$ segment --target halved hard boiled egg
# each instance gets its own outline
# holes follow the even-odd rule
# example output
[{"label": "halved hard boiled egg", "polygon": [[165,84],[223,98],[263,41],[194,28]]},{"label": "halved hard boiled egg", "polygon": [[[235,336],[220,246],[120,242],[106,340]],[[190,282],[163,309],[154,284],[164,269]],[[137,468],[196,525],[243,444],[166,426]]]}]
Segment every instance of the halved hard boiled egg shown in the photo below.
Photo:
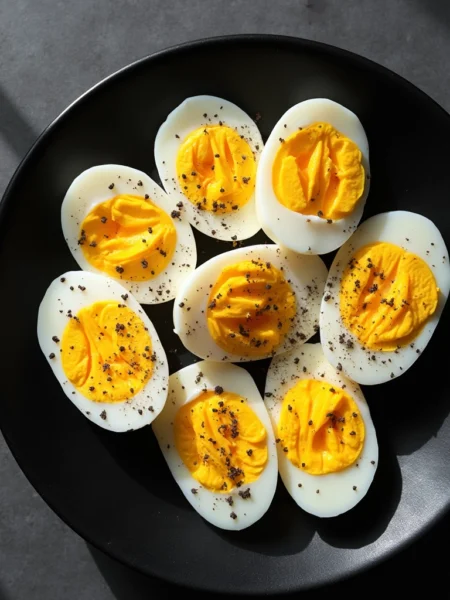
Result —
[{"label": "halved hard boiled egg", "polygon": [[105,429],[122,432],[140,428],[151,423],[163,408],[168,392],[168,365],[166,355],[154,326],[134,297],[116,281],[93,273],[75,271],[65,273],[51,283],[39,307],[37,331],[39,344],[65,394],[88,419]]},{"label": "halved hard boiled egg", "polygon": [[299,255],[274,245],[256,245],[237,249],[218,255],[200,266],[180,289],[174,305],[174,329],[187,349],[199,357],[216,361],[229,361],[234,362],[256,360],[273,356],[305,342],[318,330],[319,307],[328,269],[319,257]]},{"label": "halved hard boiled egg", "polygon": [[272,130],[261,155],[257,178],[256,195],[257,214],[263,230],[273,241],[296,252],[310,254],[323,254],[334,250],[348,239],[360,221],[369,190],[369,151],[367,138],[361,122],[356,115],[342,105],[327,99],[311,99],[295,105],[284,114]]},{"label": "halved hard boiled egg", "polygon": [[172,474],[184,495],[196,511],[205,519],[217,527],[230,530],[240,530],[250,526],[262,517],[269,507],[275,492],[277,481],[277,456],[274,433],[263,401],[255,383],[247,371],[235,365],[203,361],[189,366],[170,376],[168,400],[164,409],[153,424],[153,430]]},{"label": "halved hard boiled egg", "polygon": [[189,98],[171,112],[160,128],[155,140],[155,159],[161,181],[167,193],[183,204],[188,221],[201,232],[221,240],[244,240],[256,234],[260,229],[256,214],[254,195],[257,167],[263,144],[258,128],[252,119],[236,105],[218,97],[202,95]]},{"label": "halved hard boiled egg", "polygon": [[196,265],[196,246],[191,227],[185,217],[182,206],[178,207],[152,179],[142,172],[126,166],[109,164],[89,168],[76,178],[67,191],[61,209],[61,216],[63,233],[72,255],[82,269],[118,279],[141,302],[146,304],[166,302],[174,298],[181,283],[192,273]]},{"label": "halved hard boiled egg", "polygon": [[279,471],[286,489],[298,505],[306,511],[320,517],[334,517],[351,509],[365,496],[373,480],[378,463],[378,446],[376,434],[367,403],[359,386],[344,376],[341,371],[331,366],[325,358],[320,344],[304,344],[303,346],[276,357],[272,361],[267,375],[265,401],[277,439]]},{"label": "halved hard boiled egg", "polygon": [[377,215],[364,222],[337,254],[331,267],[321,308],[320,325],[323,350],[329,362],[355,381],[368,385],[382,383],[401,375],[415,362],[430,340],[439,320],[450,290],[450,271],[448,251],[440,233],[432,222],[419,214],[403,211],[394,211]]}]

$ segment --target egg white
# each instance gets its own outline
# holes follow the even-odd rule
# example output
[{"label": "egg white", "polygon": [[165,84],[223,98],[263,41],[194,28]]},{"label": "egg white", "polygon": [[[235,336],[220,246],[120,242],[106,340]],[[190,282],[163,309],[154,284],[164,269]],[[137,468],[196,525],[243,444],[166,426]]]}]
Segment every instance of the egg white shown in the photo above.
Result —
[{"label": "egg white", "polygon": [[[250,526],[261,518],[269,508],[276,490],[278,472],[277,467],[277,455],[275,439],[270,420],[262,398],[253,379],[245,369],[231,364],[220,364],[207,361],[202,361],[184,368],[170,376],[168,400],[164,409],[152,425],[153,430],[165,459],[174,478],[187,500],[202,517],[215,526],[228,530],[241,530]],[[266,428],[267,436],[268,460],[263,472],[257,480],[225,493],[214,492],[205,488],[193,477],[176,450],[173,424],[176,414],[180,407],[195,399],[205,390],[213,391],[216,386],[222,386],[225,392],[231,392],[242,396]],[[246,500],[239,496],[239,491],[250,489],[251,497]],[[229,506],[225,499],[231,496],[234,504]],[[232,512],[238,516],[235,520],[229,516]],[[193,494],[192,488],[198,492]]]},{"label": "egg white", "polygon": [[280,356],[275,357],[271,362],[267,376],[264,400],[276,433],[283,400],[288,391],[300,380],[313,379],[326,382],[343,388],[351,395],[357,406],[365,425],[365,441],[361,454],[354,464],[339,472],[322,475],[313,475],[305,472],[293,465],[284,452],[281,443],[277,444],[279,471],[283,482],[287,490],[296,503],[307,512],[320,517],[334,517],[351,509],[363,499],[372,483],[378,463],[378,444],[375,429],[371,418],[369,409],[359,385],[350,380],[328,363],[319,344],[304,344],[301,348],[297,348]]},{"label": "egg white", "polygon": [[[296,345],[300,345],[313,336],[317,329],[321,299],[327,275],[327,270],[322,260],[317,256],[306,256],[297,254],[272,244],[244,247],[229,251],[214,257],[199,267],[192,276],[180,289],[174,304],[174,331],[188,350],[199,357],[215,361],[225,361],[238,362],[265,359],[272,354],[258,357],[245,357],[225,352],[213,339],[209,332],[206,317],[210,291],[220,273],[226,266],[249,260],[269,262],[279,270],[282,266],[285,279],[290,281],[291,288],[295,294],[297,311],[290,329],[283,342],[276,350],[275,354],[282,353]],[[301,333],[305,336],[303,341],[296,335]],[[308,310],[302,315],[302,308]],[[312,288],[309,292],[308,285]]]},{"label": "egg white", "polygon": [[175,198],[176,202],[183,201],[186,217],[193,226],[203,233],[220,240],[243,240],[253,236],[261,229],[256,214],[254,193],[243,207],[229,213],[221,214],[199,209],[184,195],[177,178],[176,161],[180,145],[189,134],[201,127],[223,124],[235,130],[244,137],[251,149],[257,164],[263,147],[262,139],[257,126],[247,113],[231,102],[214,96],[200,95],[187,99],[172,111],[158,131],[154,145],[155,160],[160,179],[167,193]]},{"label": "egg white", "polygon": [[[356,228],[362,216],[370,185],[369,149],[367,137],[360,121],[354,113],[337,103],[327,99],[311,99],[300,103],[290,108],[275,125],[266,143],[260,159],[256,185],[256,204],[258,217],[262,228],[268,237],[277,243],[302,254],[323,254],[333,251],[345,242]],[[280,139],[286,139],[300,127],[304,128],[318,121],[326,122],[357,144],[362,154],[362,162],[366,175],[364,192],[351,214],[344,218],[328,223],[327,220],[314,215],[304,215],[291,210],[278,201],[272,185],[272,169],[276,154],[280,146]]]},{"label": "egg white", "polygon": [[[52,370],[66,395],[86,418],[103,428],[117,432],[121,432],[138,429],[152,422],[162,409],[166,400],[168,391],[168,364],[165,352],[154,326],[134,297],[118,282],[100,275],[81,271],[66,272],[53,281],[48,288],[39,308],[37,330],[39,344]],[[152,344],[152,350],[156,355],[152,375],[141,391],[132,398],[123,402],[95,402],[82,395],[67,378],[62,366],[60,351],[60,342],[56,343],[52,340],[53,335],[63,340],[63,334],[69,320],[67,314],[69,310],[75,315],[84,307],[102,300],[113,300],[126,305],[136,313],[147,328]],[[78,286],[86,287],[83,292]],[[50,358],[50,354],[55,354],[55,358]],[[128,298],[123,298],[128,292]]]},{"label": "egg white", "polygon": [[[82,222],[95,206],[121,194],[129,194],[141,196],[148,194],[150,200],[170,216],[173,210],[180,212],[180,218],[171,218],[177,234],[176,246],[171,260],[166,269],[155,277],[146,281],[130,281],[126,279],[126,274],[116,277],[135,297],[140,303],[149,304],[167,302],[175,297],[178,287],[195,269],[197,257],[196,246],[192,230],[184,214],[183,209],[176,206],[176,202],[171,198],[144,172],[121,165],[107,164],[90,168],[81,173],[72,183],[66,194],[61,207],[61,219],[63,234],[71,252],[81,269],[106,276],[104,272],[93,267],[86,259],[78,242]],[[113,189],[108,188],[111,184],[115,185]]]},{"label": "egg white", "polygon": [[[415,213],[404,211],[393,211],[372,216],[362,224],[337,254],[329,271],[326,290],[322,301],[320,319],[321,339],[324,353],[328,361],[336,367],[339,362],[347,376],[359,383],[367,385],[380,384],[403,374],[419,357],[430,340],[440,318],[449,294],[450,286],[450,269],[448,252],[444,241],[437,227],[427,218]],[[381,241],[389,242],[417,255],[425,261],[433,273],[440,291],[437,309],[427,322],[412,344],[403,347],[394,352],[387,352],[365,349],[356,337],[344,325],[340,311],[340,284],[343,273],[350,259],[358,249],[368,244]],[[341,334],[353,342],[353,348],[349,349],[338,341]]]}]

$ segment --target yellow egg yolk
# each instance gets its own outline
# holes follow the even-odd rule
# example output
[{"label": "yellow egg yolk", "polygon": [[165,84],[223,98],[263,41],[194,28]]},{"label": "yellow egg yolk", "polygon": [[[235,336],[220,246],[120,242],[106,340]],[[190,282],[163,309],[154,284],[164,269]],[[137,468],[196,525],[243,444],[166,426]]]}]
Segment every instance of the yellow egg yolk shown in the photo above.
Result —
[{"label": "yellow egg yolk", "polygon": [[361,152],[356,144],[327,123],[317,122],[292,134],[286,139],[280,138],[280,145],[273,164],[272,179],[273,188],[279,202],[291,210],[306,215],[316,215],[328,220],[337,220],[343,218],[352,212],[363,193],[365,184],[365,174]]},{"label": "yellow egg yolk", "polygon": [[213,125],[197,129],[188,135],[179,148],[176,164],[178,180],[184,194],[198,209],[222,213],[226,213],[237,210],[246,204],[253,194],[255,186],[256,162],[252,151],[247,141],[232,128],[222,125]]},{"label": "yellow egg yolk", "polygon": [[87,261],[93,266],[108,275],[134,281],[145,281],[151,279],[164,271],[170,262],[176,246],[177,235],[175,227],[169,215],[150,200],[140,196],[128,195],[118,195],[95,206],[85,218],[81,226],[79,244]]},{"label": "yellow egg yolk", "polygon": [[352,397],[342,389],[323,381],[310,379],[298,381],[287,393],[283,401],[278,426],[279,443],[289,460],[298,468],[312,475],[321,475],[340,471],[351,465],[358,459],[363,447],[365,435],[365,426],[356,404]]},{"label": "yellow egg yolk", "polygon": [[143,322],[133,310],[112,300],[96,302],[83,308],[71,318],[64,330],[61,343],[62,367],[68,379],[81,394],[94,402],[122,402],[139,393],[152,375],[154,356],[151,349],[151,339]]},{"label": "yellow egg yolk", "polygon": [[208,490],[225,492],[257,480],[263,471],[268,460],[267,437],[265,428],[257,416],[241,396],[230,392],[223,392],[221,387],[215,391],[204,391],[194,400],[182,406],[177,412],[174,423],[175,440],[177,451],[194,478]]},{"label": "yellow egg yolk", "polygon": [[207,314],[208,329],[216,344],[227,352],[241,356],[257,357],[269,355],[282,343],[291,326],[296,313],[296,302],[295,295],[282,272],[270,264],[256,261],[243,261],[243,262],[225,267],[220,274],[210,292]]},{"label": "yellow egg yolk", "polygon": [[419,333],[429,317],[435,312],[438,302],[439,291],[433,274],[426,262],[419,257],[391,243],[379,242],[360,248],[351,259],[342,276],[340,295],[340,311],[345,326],[358,338],[362,345],[372,350],[393,351],[400,347],[412,342]]}]

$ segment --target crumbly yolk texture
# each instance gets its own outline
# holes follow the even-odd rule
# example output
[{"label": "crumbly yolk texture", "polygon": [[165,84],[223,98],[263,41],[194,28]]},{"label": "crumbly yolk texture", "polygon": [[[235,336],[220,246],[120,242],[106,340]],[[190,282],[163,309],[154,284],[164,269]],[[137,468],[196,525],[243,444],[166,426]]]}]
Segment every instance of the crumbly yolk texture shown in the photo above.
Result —
[{"label": "crumbly yolk texture", "polygon": [[257,480],[262,473],[268,460],[267,439],[266,429],[257,416],[241,396],[230,392],[218,394],[213,391],[204,391],[194,400],[182,406],[177,412],[174,423],[175,442],[178,453],[194,478],[204,487],[213,491],[224,492]]},{"label": "crumbly yolk texture", "polygon": [[96,302],[81,309],[76,316],[72,317],[65,328],[61,343],[62,367],[68,379],[83,396],[95,402],[121,402],[131,398],[141,390],[152,375],[154,355],[152,354],[150,337],[143,322],[133,310],[112,300]]},{"label": "crumbly yolk texture", "polygon": [[341,471],[354,463],[360,455],[364,444],[365,434],[365,426],[356,404],[352,397],[342,389],[323,381],[309,379],[298,381],[287,393],[283,400],[278,427],[279,442],[291,463],[300,469],[312,475],[321,475]]},{"label": "crumbly yolk texture", "polygon": [[419,257],[393,244],[385,242],[379,242],[361,247],[351,259],[343,274],[340,292],[340,311],[345,326],[357,337],[363,346],[371,350],[392,351],[413,341],[429,318],[437,310],[439,291],[433,274],[426,262]]},{"label": "crumbly yolk texture", "polygon": [[87,261],[94,267],[112,277],[135,281],[145,281],[155,277],[166,269],[174,253],[177,237],[176,229],[169,215],[150,200],[140,196],[128,195],[118,195],[95,206],[83,221],[78,242]]},{"label": "crumbly yolk texture", "polygon": [[362,154],[356,144],[327,123],[317,122],[292,134],[286,139],[282,139],[273,164],[272,178],[273,188],[279,202],[291,210],[306,215],[315,215],[328,220],[342,219],[352,212],[363,193],[365,184],[365,171],[362,165]]},{"label": "crumbly yolk texture", "polygon": [[200,209],[215,212],[222,214],[238,210],[246,204],[254,193],[256,169],[256,162],[252,151],[246,140],[233,129],[227,126],[213,125],[198,129],[189,134],[179,148],[176,163],[177,177],[182,190],[187,199]]},{"label": "crumbly yolk texture", "polygon": [[209,332],[218,346],[227,352],[241,356],[258,357],[270,355],[283,341],[290,328],[296,314],[296,301],[294,292],[282,272],[269,263],[254,261],[245,261],[228,266],[223,269],[211,290],[207,312],[207,320]]}]

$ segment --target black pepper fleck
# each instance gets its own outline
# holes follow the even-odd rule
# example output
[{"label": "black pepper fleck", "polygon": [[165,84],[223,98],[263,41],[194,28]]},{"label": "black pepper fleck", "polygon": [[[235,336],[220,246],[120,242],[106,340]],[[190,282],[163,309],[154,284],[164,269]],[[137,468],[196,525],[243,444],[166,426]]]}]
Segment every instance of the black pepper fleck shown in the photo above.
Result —
[{"label": "black pepper fleck", "polygon": [[250,488],[246,488],[248,489],[244,491],[239,491],[238,493],[241,498],[246,499],[250,498],[251,496]]}]

